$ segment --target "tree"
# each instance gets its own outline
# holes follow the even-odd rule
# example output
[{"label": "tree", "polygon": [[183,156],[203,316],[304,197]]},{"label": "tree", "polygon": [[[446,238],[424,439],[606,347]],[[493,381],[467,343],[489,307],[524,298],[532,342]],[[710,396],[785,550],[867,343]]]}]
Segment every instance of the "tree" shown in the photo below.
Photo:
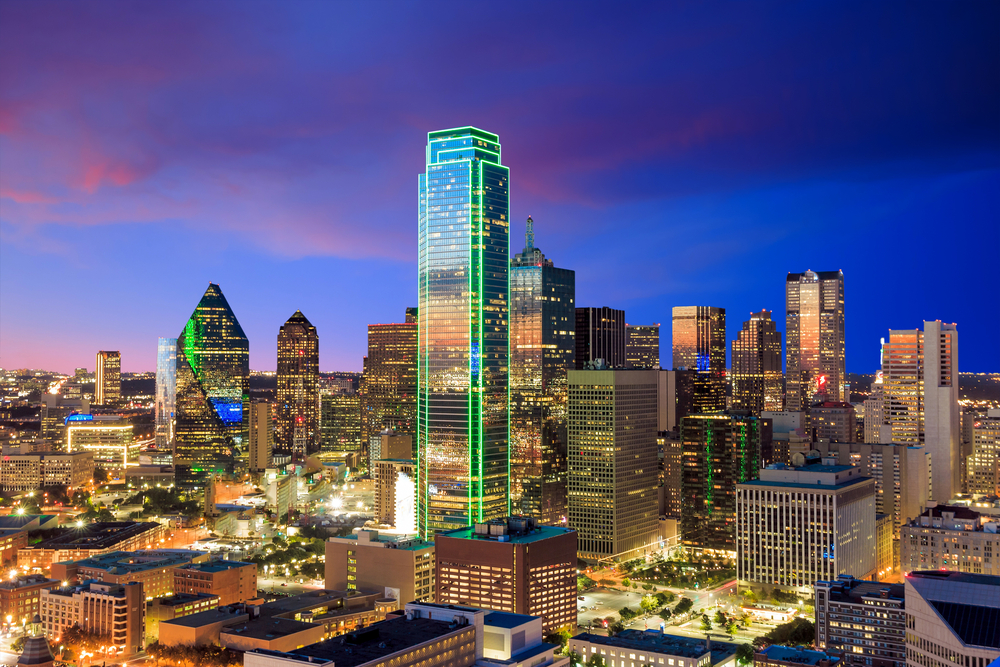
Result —
[{"label": "tree", "polygon": [[703,615],[701,618],[701,629],[706,632],[710,632],[712,628],[712,624],[707,616]]},{"label": "tree", "polygon": [[672,613],[669,609],[664,609],[659,612],[659,617],[666,622],[670,620]]},{"label": "tree", "polygon": [[735,637],[738,631],[739,624],[734,620],[730,620],[726,623],[725,630],[731,637]]},{"label": "tree", "polygon": [[749,628],[752,626],[753,620],[752,616],[749,614],[744,614],[740,619],[742,623],[745,628]]},{"label": "tree", "polygon": [[748,643],[738,645],[735,656],[738,662],[745,665],[753,662],[754,654],[754,650],[752,645]]},{"label": "tree", "polygon": [[719,608],[715,613],[714,618],[715,625],[719,627],[723,626],[727,624],[728,620],[724,612]]},{"label": "tree", "polygon": [[598,654],[594,653],[591,657],[587,662],[587,667],[606,667],[606,663],[604,658]]},{"label": "tree", "polygon": [[645,591],[652,591],[654,588],[653,584],[649,583],[645,583],[642,587]]},{"label": "tree", "polygon": [[682,597],[679,602],[675,605],[674,610],[674,614],[681,615],[688,612],[693,606],[693,601],[686,597]]},{"label": "tree", "polygon": [[655,610],[657,606],[656,599],[650,595],[646,595],[640,602],[640,606],[644,613],[648,614]]},{"label": "tree", "polygon": [[571,636],[569,632],[564,628],[558,632],[545,636],[545,642],[559,645],[559,652],[565,655],[567,652],[568,643]]},{"label": "tree", "polygon": [[608,626],[608,630],[609,636],[613,636],[617,635],[621,633],[626,629],[623,623],[618,621],[612,623]]},{"label": "tree", "polygon": [[804,618],[796,618],[789,622],[778,626],[765,635],[754,639],[754,648],[761,648],[771,644],[776,644],[790,646],[812,644],[815,639],[815,625],[810,621]]},{"label": "tree", "polygon": [[741,594],[748,603],[752,603],[757,601],[757,596],[753,590],[748,588]]},{"label": "tree", "polygon": [[97,484],[102,484],[107,482],[109,478],[108,473],[106,469],[99,467],[94,468],[94,482]]},{"label": "tree", "polygon": [[569,651],[566,655],[569,657],[570,667],[577,667],[582,664],[582,659],[579,653],[573,651]]},{"label": "tree", "polygon": [[624,622],[628,622],[635,618],[638,614],[634,611],[627,607],[623,607],[623,608],[619,610],[619,615]]},{"label": "tree", "polygon": [[626,577],[627,578],[623,578],[622,583],[626,588],[630,587],[631,583],[630,579]]}]

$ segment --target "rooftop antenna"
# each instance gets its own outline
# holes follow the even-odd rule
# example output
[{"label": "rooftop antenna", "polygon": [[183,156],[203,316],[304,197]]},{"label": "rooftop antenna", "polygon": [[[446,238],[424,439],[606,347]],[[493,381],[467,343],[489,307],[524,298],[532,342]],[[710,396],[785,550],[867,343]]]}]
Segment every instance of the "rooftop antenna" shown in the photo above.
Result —
[{"label": "rooftop antenna", "polygon": [[534,239],[533,220],[530,214],[527,219],[526,236],[526,249],[529,251],[534,248]]}]

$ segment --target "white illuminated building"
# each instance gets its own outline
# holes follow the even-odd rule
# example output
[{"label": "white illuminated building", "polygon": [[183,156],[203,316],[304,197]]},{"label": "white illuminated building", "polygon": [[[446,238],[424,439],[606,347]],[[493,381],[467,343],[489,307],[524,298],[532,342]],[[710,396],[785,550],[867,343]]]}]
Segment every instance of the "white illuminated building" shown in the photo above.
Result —
[{"label": "white illuminated building", "polygon": [[408,534],[416,532],[415,482],[408,474],[399,471],[395,484],[395,510],[396,530],[400,533]]}]

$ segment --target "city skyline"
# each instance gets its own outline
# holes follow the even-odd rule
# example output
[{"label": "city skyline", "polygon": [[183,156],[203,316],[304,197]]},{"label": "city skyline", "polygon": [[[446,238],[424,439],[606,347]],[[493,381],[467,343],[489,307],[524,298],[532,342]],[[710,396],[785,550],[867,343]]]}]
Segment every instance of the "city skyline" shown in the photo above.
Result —
[{"label": "city skyline", "polygon": [[[995,4],[849,6],[791,12],[779,5],[735,8],[722,19],[709,8],[667,9],[642,21],[628,8],[610,18],[585,6],[566,25],[557,6],[538,9],[540,21],[519,22],[514,8],[499,11],[494,24],[506,38],[483,48],[498,77],[467,83],[468,92],[408,83],[420,59],[442,62],[448,51],[441,40],[412,37],[444,34],[472,10],[458,6],[443,26],[405,6],[379,27],[385,37],[369,44],[334,27],[333,39],[317,39],[296,10],[277,20],[233,5],[232,11],[98,6],[56,17],[44,3],[6,3],[0,24],[36,26],[0,39],[4,79],[0,149],[20,169],[0,172],[0,303],[0,366],[45,368],[65,372],[91,364],[95,350],[121,350],[124,372],[154,370],[157,337],[170,336],[189,313],[188,295],[215,281],[244,317],[253,369],[274,370],[273,330],[299,308],[325,333],[322,370],[361,371],[367,324],[397,321],[397,312],[415,303],[416,233],[412,218],[412,179],[427,130],[473,124],[506,136],[506,163],[523,176],[511,189],[511,235],[520,240],[528,214],[547,230],[545,249],[578,275],[578,305],[625,309],[629,324],[665,323],[673,305],[710,304],[727,308],[727,342],[750,314],[768,308],[783,323],[786,272],[843,270],[847,278],[847,371],[871,372],[878,367],[878,342],[897,321],[956,321],[963,336],[962,371],[997,371],[996,309],[982,308],[974,285],[989,285],[989,249],[996,246],[1000,97],[995,87],[974,84],[999,79],[1000,48],[985,27],[997,23]],[[887,255],[923,257],[944,219],[954,237],[964,271],[908,271],[909,285],[888,304],[874,288]],[[186,36],[197,21],[236,29],[241,44],[220,55],[203,32],[177,60],[163,40],[141,38],[165,26]],[[108,319],[86,299],[64,299],[59,309],[37,310],[31,305],[73,284],[120,297],[118,317]],[[151,301],[142,279],[154,253],[170,253],[177,277]],[[326,9],[314,25],[370,25],[371,17],[357,7]],[[606,20],[636,27],[627,42],[607,37]],[[85,248],[99,248],[117,261],[94,263]],[[272,37],[272,19],[287,27],[287,37]],[[664,326],[661,350],[670,350],[670,333]],[[149,116],[144,100],[153,100],[159,112]]]}]

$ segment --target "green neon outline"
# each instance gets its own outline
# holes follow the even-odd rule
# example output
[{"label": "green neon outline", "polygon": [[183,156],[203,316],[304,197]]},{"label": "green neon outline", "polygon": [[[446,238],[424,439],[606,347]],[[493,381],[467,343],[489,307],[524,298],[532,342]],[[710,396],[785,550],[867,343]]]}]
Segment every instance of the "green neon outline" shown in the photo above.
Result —
[{"label": "green neon outline", "polygon": [[[473,320],[469,317],[469,336],[470,348],[468,357],[469,389],[467,400],[468,419],[467,426],[470,458],[468,471],[469,479],[467,487],[468,498],[467,513],[467,525],[471,524],[473,516],[473,503],[472,480],[473,473],[471,456],[472,450],[473,407],[472,376],[472,364],[471,343],[473,339]],[[470,210],[469,250],[469,298],[473,298],[473,291],[472,276],[474,268],[473,237],[472,222],[474,218],[474,213]],[[474,201],[472,190],[473,178],[473,168],[472,161],[468,159],[470,209]],[[471,302],[470,305],[470,314],[471,316]]]}]

